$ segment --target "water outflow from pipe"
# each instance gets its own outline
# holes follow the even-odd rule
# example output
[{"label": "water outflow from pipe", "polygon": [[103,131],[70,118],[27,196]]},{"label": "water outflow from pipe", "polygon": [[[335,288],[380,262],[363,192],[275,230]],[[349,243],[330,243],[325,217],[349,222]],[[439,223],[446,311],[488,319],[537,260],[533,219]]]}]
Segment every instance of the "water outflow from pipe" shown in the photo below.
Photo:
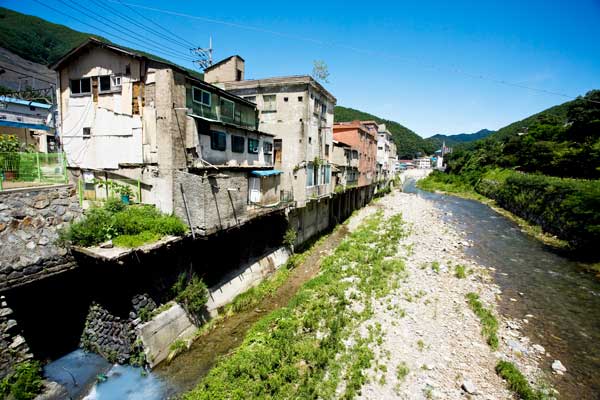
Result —
[{"label": "water outflow from pipe", "polygon": [[[563,377],[554,376],[553,383],[560,392],[560,399],[598,399],[600,394],[600,281],[584,271],[585,265],[554,253],[540,242],[523,233],[516,224],[493,211],[490,207],[475,201],[421,191],[415,187],[415,182],[409,180],[405,186],[405,192],[413,193],[430,200],[445,214],[444,219],[460,230],[465,232],[474,245],[464,251],[482,265],[496,269],[494,277],[503,292],[499,306],[499,312],[511,318],[527,319],[529,323],[523,323],[522,332],[534,343],[541,344],[549,354],[541,359],[540,366],[552,377],[551,364],[556,358],[566,366],[567,372]],[[530,313],[534,318],[525,318]]]}]

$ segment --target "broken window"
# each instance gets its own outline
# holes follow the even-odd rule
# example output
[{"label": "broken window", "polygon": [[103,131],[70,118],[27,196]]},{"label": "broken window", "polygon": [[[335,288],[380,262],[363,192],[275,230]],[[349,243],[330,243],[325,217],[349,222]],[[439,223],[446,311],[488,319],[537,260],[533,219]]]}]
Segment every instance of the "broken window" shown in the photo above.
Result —
[{"label": "broken window", "polygon": [[196,87],[192,87],[192,100],[197,103],[210,107],[211,105],[211,93],[209,92]]},{"label": "broken window", "polygon": [[80,79],[74,79],[70,81],[71,94],[87,94],[91,93],[91,82],[90,78],[84,78]]},{"label": "broken window", "polygon": [[107,92],[111,90],[111,77],[108,75],[104,76],[100,76],[99,79],[99,91],[102,92]]},{"label": "broken window", "polygon": [[235,104],[231,101],[226,99],[221,98],[220,102],[221,110],[221,116],[224,117],[233,119],[234,117]]},{"label": "broken window", "polygon": [[211,149],[220,151],[224,151],[226,148],[226,136],[225,132],[211,131]]},{"label": "broken window", "polygon": [[244,151],[245,138],[241,136],[234,136],[236,135],[232,136],[232,143],[231,148],[232,152],[239,153],[243,153]]},{"label": "broken window", "polygon": [[263,111],[276,111],[276,95],[263,95]]},{"label": "broken window", "polygon": [[259,151],[259,142],[257,139],[253,139],[249,138],[248,141],[248,152],[250,153],[257,154]]}]

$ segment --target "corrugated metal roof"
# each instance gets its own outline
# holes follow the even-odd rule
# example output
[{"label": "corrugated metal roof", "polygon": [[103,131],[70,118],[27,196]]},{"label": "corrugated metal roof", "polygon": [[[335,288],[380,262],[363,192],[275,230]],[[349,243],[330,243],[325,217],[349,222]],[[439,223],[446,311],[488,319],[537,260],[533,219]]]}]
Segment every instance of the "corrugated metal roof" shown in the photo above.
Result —
[{"label": "corrugated metal roof", "polygon": [[8,103],[19,104],[28,106],[32,106],[45,109],[50,109],[52,106],[48,104],[30,101],[4,96],[0,96],[0,102],[4,102]]},{"label": "corrugated metal roof", "polygon": [[39,124],[34,124],[12,121],[0,120],[0,127],[4,126],[7,127],[23,128],[49,131],[51,128],[45,125]]}]

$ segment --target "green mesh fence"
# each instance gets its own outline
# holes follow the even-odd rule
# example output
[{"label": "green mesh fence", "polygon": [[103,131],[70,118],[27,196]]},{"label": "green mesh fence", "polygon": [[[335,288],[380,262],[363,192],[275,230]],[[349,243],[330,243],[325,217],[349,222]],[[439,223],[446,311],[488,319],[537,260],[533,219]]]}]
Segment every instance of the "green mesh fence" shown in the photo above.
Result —
[{"label": "green mesh fence", "polygon": [[66,164],[65,160],[64,153],[0,153],[0,190],[10,188],[32,186],[67,182]]}]

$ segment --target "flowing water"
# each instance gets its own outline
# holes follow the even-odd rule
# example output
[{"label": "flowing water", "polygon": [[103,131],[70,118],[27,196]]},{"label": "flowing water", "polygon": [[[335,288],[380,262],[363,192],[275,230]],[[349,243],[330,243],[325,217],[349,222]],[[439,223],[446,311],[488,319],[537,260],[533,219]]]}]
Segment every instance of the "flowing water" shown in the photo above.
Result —
[{"label": "flowing water", "polygon": [[499,312],[512,318],[524,319],[527,314],[533,315],[523,327],[522,331],[535,343],[541,344],[551,356],[542,359],[541,366],[551,376],[551,364],[554,359],[560,360],[568,370],[563,377],[555,377],[552,382],[560,392],[560,399],[600,399],[600,282],[584,270],[585,265],[555,254],[538,241],[523,233],[515,223],[499,215],[489,207],[476,201],[420,191],[411,180],[405,187],[405,191],[415,193],[434,202],[445,214],[445,219],[459,229],[465,232],[474,245],[464,250],[482,265],[496,268],[494,279],[504,293],[499,306]]}]

